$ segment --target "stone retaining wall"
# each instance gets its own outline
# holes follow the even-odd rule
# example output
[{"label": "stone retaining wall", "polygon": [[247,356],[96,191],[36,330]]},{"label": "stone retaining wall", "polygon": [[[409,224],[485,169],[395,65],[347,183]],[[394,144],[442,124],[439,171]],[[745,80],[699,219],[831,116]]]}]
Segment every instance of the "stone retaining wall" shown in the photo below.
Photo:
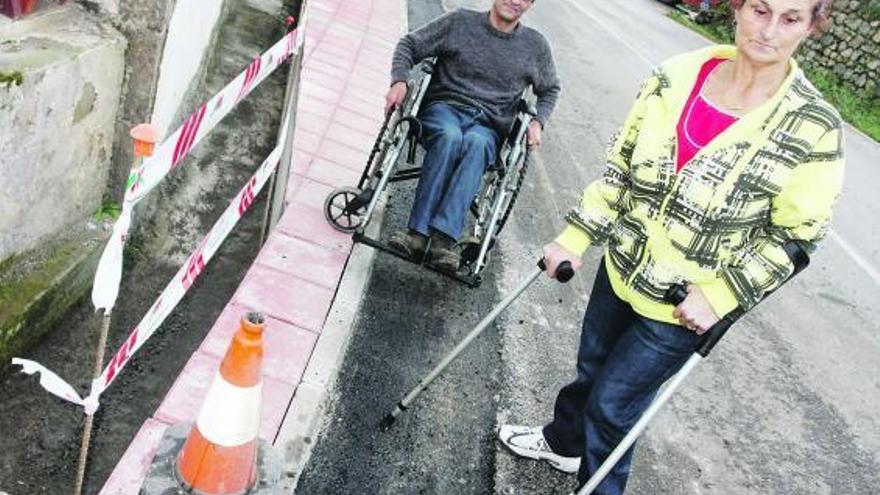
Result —
[{"label": "stone retaining wall", "polygon": [[818,39],[809,41],[803,46],[799,59],[808,69],[823,69],[835,75],[843,82],[861,92],[866,92],[880,98],[880,0],[836,0],[834,4],[830,28]]}]

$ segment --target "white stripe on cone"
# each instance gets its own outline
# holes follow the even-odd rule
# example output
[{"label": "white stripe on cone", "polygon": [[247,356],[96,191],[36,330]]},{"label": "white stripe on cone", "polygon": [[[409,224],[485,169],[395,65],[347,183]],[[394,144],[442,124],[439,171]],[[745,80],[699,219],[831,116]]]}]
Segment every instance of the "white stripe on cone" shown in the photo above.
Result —
[{"label": "white stripe on cone", "polygon": [[218,373],[209,389],[208,394],[202,406],[197,422],[197,426],[199,431],[205,439],[215,444],[226,447],[236,447],[247,443],[257,438],[259,432],[262,391],[262,382],[252,387],[240,387],[230,384]]}]

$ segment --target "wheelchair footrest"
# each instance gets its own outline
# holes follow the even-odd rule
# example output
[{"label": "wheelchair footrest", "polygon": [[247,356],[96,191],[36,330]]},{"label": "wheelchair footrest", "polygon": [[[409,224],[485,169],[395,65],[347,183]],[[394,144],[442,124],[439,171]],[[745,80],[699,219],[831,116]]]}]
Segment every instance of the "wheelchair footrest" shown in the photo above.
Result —
[{"label": "wheelchair footrest", "polygon": [[459,272],[453,273],[435,268],[429,263],[419,262],[412,259],[393,249],[384,242],[380,240],[369,237],[360,230],[354,232],[352,238],[354,242],[365,244],[378,250],[392,255],[398,258],[414,264],[418,264],[432,271],[456,280],[474,288],[478,287],[482,282],[482,278],[479,274],[475,275]]}]

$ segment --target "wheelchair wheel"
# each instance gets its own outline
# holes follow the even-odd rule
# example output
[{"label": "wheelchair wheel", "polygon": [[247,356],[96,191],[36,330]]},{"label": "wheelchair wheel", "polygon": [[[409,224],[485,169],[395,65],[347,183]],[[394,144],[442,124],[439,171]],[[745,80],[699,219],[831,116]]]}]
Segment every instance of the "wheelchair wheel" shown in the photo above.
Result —
[{"label": "wheelchair wheel", "polygon": [[481,239],[491,234],[487,232],[493,211],[497,209],[501,212],[499,218],[491,235],[492,239],[490,246],[494,243],[494,239],[500,233],[510,216],[525,178],[528,167],[528,151],[524,149],[518,160],[503,173],[497,173],[488,180],[486,180],[471,209],[475,217],[474,228],[474,238]]},{"label": "wheelchair wheel", "polygon": [[496,227],[495,237],[498,235],[506,223],[512,211],[524,181],[527,172],[529,153],[527,149],[524,149],[523,152],[514,168],[513,172],[515,176],[511,182],[513,186],[511,193],[502,207],[503,213]]},{"label": "wheelchair wheel", "polygon": [[332,226],[337,230],[347,233],[353,233],[361,224],[371,195],[366,191],[351,187],[342,187],[332,191],[325,201],[324,209],[325,217]]},{"label": "wheelchair wheel", "polygon": [[471,209],[475,217],[472,234],[459,243],[459,251],[462,261],[472,275],[478,275],[487,264],[499,234],[509,218],[525,178],[528,165],[528,152],[524,147],[521,153],[513,159],[504,171],[496,173],[486,179]]}]

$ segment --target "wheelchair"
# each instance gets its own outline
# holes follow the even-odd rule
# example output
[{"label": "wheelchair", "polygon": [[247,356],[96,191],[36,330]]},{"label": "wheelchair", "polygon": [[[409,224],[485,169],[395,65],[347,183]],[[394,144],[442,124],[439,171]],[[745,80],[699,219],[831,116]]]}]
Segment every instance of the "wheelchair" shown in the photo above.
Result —
[{"label": "wheelchair", "polygon": [[356,187],[341,187],[332,191],[325,200],[324,211],[326,219],[336,230],[353,234],[353,241],[365,244],[403,259],[417,263],[474,287],[479,286],[491,253],[504,226],[509,219],[528,168],[527,129],[536,112],[523,97],[519,100],[515,120],[499,148],[497,162],[484,173],[480,189],[470,207],[470,217],[464,238],[456,245],[461,260],[459,269],[453,273],[437,269],[422,260],[411,259],[391,248],[385,242],[367,235],[366,229],[388,184],[419,178],[422,169],[414,163],[422,131],[418,114],[432,77],[435,59],[428,59],[418,64],[413,70],[407,82],[408,90],[404,102],[387,115]]}]

